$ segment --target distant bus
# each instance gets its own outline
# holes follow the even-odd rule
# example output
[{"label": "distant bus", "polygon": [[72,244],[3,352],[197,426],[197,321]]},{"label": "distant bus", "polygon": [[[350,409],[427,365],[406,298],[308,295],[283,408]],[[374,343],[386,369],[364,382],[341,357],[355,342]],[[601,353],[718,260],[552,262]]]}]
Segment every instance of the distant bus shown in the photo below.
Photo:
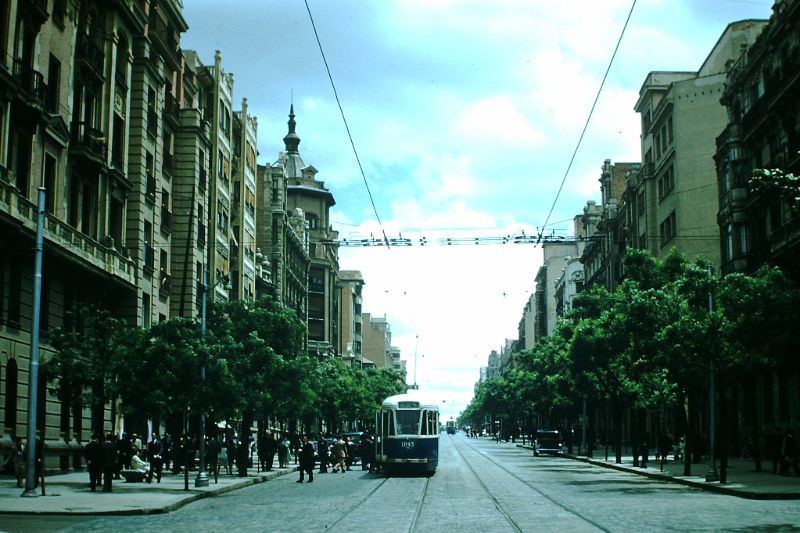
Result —
[{"label": "distant bus", "polygon": [[446,430],[448,434],[455,434],[456,432],[456,422],[453,420],[448,420],[446,423]]}]

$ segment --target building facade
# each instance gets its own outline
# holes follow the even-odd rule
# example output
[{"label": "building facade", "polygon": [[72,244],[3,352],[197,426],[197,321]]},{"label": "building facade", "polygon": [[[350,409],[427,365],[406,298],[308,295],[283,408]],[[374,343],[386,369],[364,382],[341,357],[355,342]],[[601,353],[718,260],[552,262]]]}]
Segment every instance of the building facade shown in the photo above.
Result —
[{"label": "building facade", "polygon": [[363,301],[362,294],[363,287],[365,283],[360,271],[342,270],[338,272],[339,295],[339,317],[338,322],[340,330],[338,352],[342,359],[355,366],[362,366],[363,327],[362,308]]},{"label": "building facade", "polygon": [[716,178],[714,162],[715,140],[727,123],[726,111],[720,102],[728,68],[755,39],[763,27],[764,21],[748,20],[729,24],[697,72],[650,72],[641,88],[635,110],[641,115],[641,170],[629,183],[629,229],[633,246],[648,250],[655,258],[663,257],[673,246],[690,258],[702,257],[719,266],[719,228],[717,223]]}]

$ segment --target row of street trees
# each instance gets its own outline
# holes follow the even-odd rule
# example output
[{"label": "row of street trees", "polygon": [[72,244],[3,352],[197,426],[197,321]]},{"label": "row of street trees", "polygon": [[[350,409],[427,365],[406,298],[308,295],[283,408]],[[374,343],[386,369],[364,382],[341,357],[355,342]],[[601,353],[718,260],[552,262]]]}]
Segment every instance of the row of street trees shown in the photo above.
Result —
[{"label": "row of street trees", "polygon": [[240,420],[245,443],[254,420],[269,418],[286,422],[293,431],[298,422],[308,431],[319,431],[323,425],[330,431],[337,431],[343,424],[370,421],[383,398],[405,390],[404,374],[394,369],[353,368],[336,358],[318,359],[304,353],[305,327],[294,312],[267,296],[255,302],[233,301],[209,305],[206,333],[202,336],[200,323],[175,317],[146,329],[131,326],[106,311],[95,308],[82,309],[73,319],[74,327],[55,330],[52,340],[56,352],[43,365],[44,374],[59,398],[74,413],[81,413],[84,406],[91,406],[93,431],[103,431],[106,407],[110,402],[128,418],[141,421],[151,419],[157,424],[177,420],[196,420],[203,413],[210,424],[222,421]]},{"label": "row of street trees", "polygon": [[[561,320],[555,332],[533,348],[514,355],[515,368],[480,384],[473,400],[462,416],[462,423],[478,426],[485,420],[503,420],[503,427],[530,428],[533,420],[540,419],[551,425],[561,420],[575,421],[586,406],[589,447],[597,440],[593,432],[604,413],[611,413],[611,436],[617,462],[621,462],[623,415],[630,415],[633,447],[649,438],[643,434],[646,414],[671,412],[677,427],[666,427],[668,417],[661,417],[660,428],[651,428],[650,447],[654,432],[669,430],[687,438],[684,473],[690,475],[692,453],[702,450],[700,412],[708,413],[709,378],[714,377],[717,385],[718,445],[723,477],[727,455],[733,441],[752,438],[757,466],[760,470],[761,419],[757,401],[759,378],[778,368],[797,374],[800,339],[794,332],[800,322],[800,291],[775,267],[763,267],[753,275],[731,274],[718,279],[705,262],[690,262],[674,250],[659,262],[645,251],[629,249],[624,262],[625,280],[612,293],[599,286],[575,296],[572,310]],[[748,435],[734,435],[739,426],[733,420],[749,420]],[[734,418],[736,406],[744,406],[745,412]]]}]

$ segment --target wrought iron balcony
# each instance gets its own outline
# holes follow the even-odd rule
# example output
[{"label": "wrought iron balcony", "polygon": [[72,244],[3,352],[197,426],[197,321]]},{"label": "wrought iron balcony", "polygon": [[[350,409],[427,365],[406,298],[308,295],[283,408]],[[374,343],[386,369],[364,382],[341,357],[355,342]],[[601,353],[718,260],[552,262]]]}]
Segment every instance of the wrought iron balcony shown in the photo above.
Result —
[{"label": "wrought iron balcony", "polygon": [[46,98],[47,86],[44,82],[44,78],[43,74],[24,64],[21,60],[17,59],[13,65],[13,76],[27,96],[35,103],[40,106],[43,106]]},{"label": "wrought iron balcony", "polygon": [[71,148],[76,149],[96,162],[100,163],[104,162],[107,148],[107,139],[102,131],[84,122],[73,123]]},{"label": "wrought iron balcony", "polygon": [[170,120],[175,125],[177,125],[179,117],[179,105],[176,98],[172,93],[167,90],[166,92],[165,101],[164,116],[166,120]]},{"label": "wrought iron balcony", "polygon": [[165,297],[169,295],[171,290],[171,275],[163,269],[160,272],[159,291],[160,295]]}]

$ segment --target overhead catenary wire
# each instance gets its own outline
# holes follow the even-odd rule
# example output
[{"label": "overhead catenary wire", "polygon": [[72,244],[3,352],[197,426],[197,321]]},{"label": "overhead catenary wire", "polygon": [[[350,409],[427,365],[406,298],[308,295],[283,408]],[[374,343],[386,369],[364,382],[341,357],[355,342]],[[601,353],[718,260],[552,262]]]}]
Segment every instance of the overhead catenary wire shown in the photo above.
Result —
[{"label": "overhead catenary wire", "polygon": [[352,149],[373,210],[374,214],[383,234],[387,249],[389,246],[389,241],[387,237],[377,209],[357,150],[337,91],[323,48],[308,2],[308,0],[304,0],[309,18],[323,61],[345,128]]},{"label": "overhead catenary wire", "polygon": [[584,137],[596,106],[618,50],[634,10],[637,0],[633,0],[632,4],[614,49],[590,110],[578,140],[558,189],[547,216],[542,226],[542,233],[540,233],[540,240],[546,228],[559,198]]}]

